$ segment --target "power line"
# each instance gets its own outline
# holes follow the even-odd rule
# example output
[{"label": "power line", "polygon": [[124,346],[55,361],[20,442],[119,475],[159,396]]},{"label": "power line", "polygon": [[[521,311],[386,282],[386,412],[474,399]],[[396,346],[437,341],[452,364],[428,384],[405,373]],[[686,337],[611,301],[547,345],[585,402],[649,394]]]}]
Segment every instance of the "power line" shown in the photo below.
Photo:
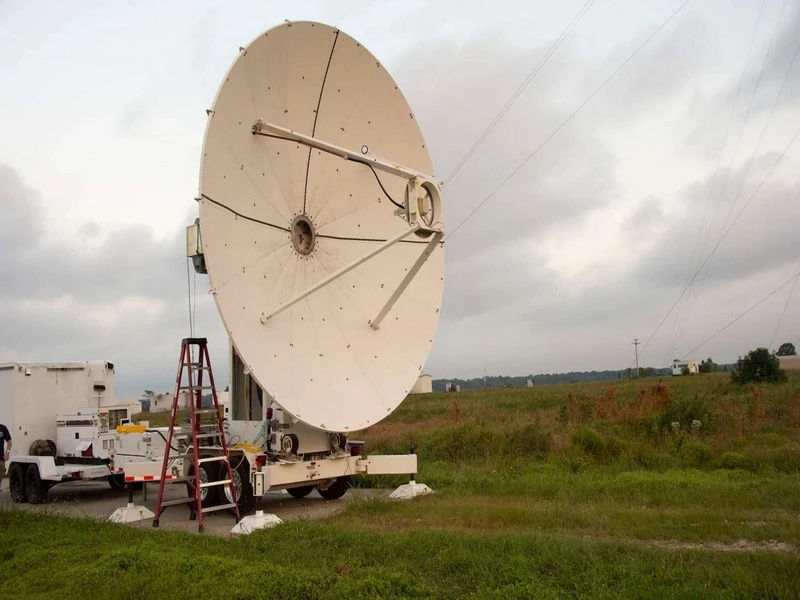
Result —
[{"label": "power line", "polygon": [[456,175],[495,126],[498,123],[540,71],[544,65],[555,52],[564,40],[591,7],[595,0],[588,0],[573,18],[572,20],[553,43],[546,53],[506,103],[501,110],[493,119],[472,145],[453,170],[444,180],[445,185],[449,183]]},{"label": "power line", "polygon": [[450,238],[510,180],[554,137],[631,61],[691,0],[685,0],[634,52],[597,88],[586,100],[585,100],[538,146],[481,202],[446,236],[445,240]]},{"label": "power line", "polygon": [[717,336],[754,309],[768,299],[793,280],[796,282],[797,278],[800,277],[800,270],[798,272],[782,284],[738,316],[722,328],[684,355],[683,359],[687,358],[690,355]]},{"label": "power line", "polygon": [[763,185],[772,174],[778,165],[791,147],[796,141],[800,135],[800,128],[789,143],[781,153],[737,215],[728,228],[722,235],[705,260],[698,268],[688,284],[683,290],[643,346],[642,353],[646,349],[672,312],[691,286],[694,281],[714,254],[722,242],[760,190]]},{"label": "power line", "polygon": [[798,280],[798,277],[795,277],[794,282],[791,288],[776,326],[769,344],[768,348],[772,348],[776,336],[779,329],[784,316],[789,304]]},{"label": "power line", "polygon": [[[784,0],[782,8],[774,29],[768,48],[761,66],[754,90],[749,102],[743,125],[740,131],[731,161],[726,171],[717,207],[721,205],[733,166],[738,153],[742,138],[749,119],[754,101],[761,83],[763,72],[771,53],[788,0]],[[704,271],[696,288],[694,300],[690,302],[688,313],[682,325],[676,340],[676,346],[688,323],[694,304],[698,299],[713,262],[713,258],[706,266]],[[727,215],[720,230],[725,230],[739,196],[738,192],[731,204]],[[746,179],[742,179],[742,186],[740,192]]]},{"label": "power line", "polygon": [[[728,178],[733,167],[746,126],[749,119],[754,101],[761,83],[764,70],[771,54],[772,50],[788,0],[784,0],[782,8],[758,75],[754,91],[749,103],[742,129],[740,130],[733,156],[731,160],[721,192],[721,198],[727,186]],[[731,205],[723,225],[724,228],[733,212],[737,195]],[[742,180],[742,185],[744,184],[744,180]]]},{"label": "power line", "polygon": [[[687,287],[692,272],[695,267],[695,256],[699,262],[707,248],[713,224],[716,219],[722,197],[722,190],[716,205],[714,213],[709,222],[702,248],[698,253],[701,238],[705,229],[706,217],[710,208],[715,186],[720,172],[724,150],[727,145],[732,123],[735,115],[747,69],[766,1],[762,0],[741,72],[733,104],[731,110],[722,144],[720,148],[717,163],[695,243],[692,254],[687,270],[685,283]],[[691,314],[693,303],[691,290],[685,301],[679,306],[666,352],[664,362],[667,363],[669,357],[675,350]],[[702,286],[702,279],[695,293],[695,302],[699,294],[699,290]],[[722,188],[724,192],[724,183]]]}]

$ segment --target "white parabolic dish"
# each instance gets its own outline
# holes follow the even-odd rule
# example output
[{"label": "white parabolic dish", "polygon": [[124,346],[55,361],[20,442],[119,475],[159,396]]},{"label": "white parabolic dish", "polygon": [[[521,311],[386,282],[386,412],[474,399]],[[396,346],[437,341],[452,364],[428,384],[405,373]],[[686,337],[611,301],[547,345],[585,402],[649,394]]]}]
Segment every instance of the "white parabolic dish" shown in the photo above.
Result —
[{"label": "white parabolic dish", "polygon": [[[408,180],[279,135],[254,135],[253,124],[261,121],[356,152],[367,161],[377,157],[431,175],[432,164],[416,119],[391,76],[367,49],[339,30],[319,23],[295,22],[266,31],[240,52],[220,87],[208,120],[201,166],[199,208],[205,258],[212,292],[232,343],[258,384],[291,415],[314,427],[329,431],[355,431],[379,422],[401,403],[423,369],[437,328],[443,291],[444,247],[413,233],[277,314],[276,309],[409,228],[390,200],[403,204]],[[376,329],[370,325],[426,249],[431,253]]]}]

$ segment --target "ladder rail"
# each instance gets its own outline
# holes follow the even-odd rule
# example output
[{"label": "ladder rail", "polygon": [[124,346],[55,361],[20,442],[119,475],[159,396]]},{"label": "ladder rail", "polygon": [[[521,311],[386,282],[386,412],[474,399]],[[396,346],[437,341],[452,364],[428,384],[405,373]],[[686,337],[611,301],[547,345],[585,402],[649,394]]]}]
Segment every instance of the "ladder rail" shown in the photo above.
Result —
[{"label": "ladder rail", "polygon": [[[199,532],[204,532],[204,513],[230,508],[234,511],[237,524],[241,518],[238,505],[237,491],[230,462],[230,454],[225,434],[222,415],[220,410],[206,338],[185,338],[182,342],[178,373],[176,379],[176,391],[173,399],[169,430],[162,469],[153,526],[158,527],[163,509],[169,506],[187,504],[190,509],[190,520],[197,520]],[[188,389],[191,418],[191,455],[193,462],[193,473],[189,476],[183,476],[167,481],[166,474],[170,460],[169,453],[175,434],[175,424],[181,392]],[[219,437],[223,455],[216,457],[200,457],[199,439],[210,435],[200,433],[201,423],[200,414],[213,413],[217,431],[214,435]],[[232,501],[227,503],[222,499],[219,506],[202,507],[202,491],[214,486],[229,486]],[[179,481],[191,482],[193,494],[185,499],[164,501],[165,485]],[[226,475],[222,475],[221,479],[204,483],[200,481],[200,464],[214,461],[224,461]],[[203,409],[202,391],[210,388],[214,406],[213,410]],[[197,358],[193,357],[192,346],[197,346]],[[204,385],[204,375],[208,372],[208,385]],[[187,377],[187,385],[183,385],[184,370]],[[188,450],[183,456],[188,457]]]},{"label": "ladder rail", "polygon": [[[225,434],[224,433],[224,428],[219,406],[210,358],[208,351],[207,345],[201,347],[201,354],[205,354],[205,360],[208,367],[209,384],[211,385],[214,407],[217,412],[217,424],[223,453],[226,458],[225,463],[227,474],[226,479],[230,482],[229,484],[231,495],[231,503],[236,506],[235,510],[238,524],[240,517],[238,506],[238,500],[236,488],[230,463],[230,455]],[[244,481],[240,483],[244,488]]]},{"label": "ladder rail", "polygon": [[171,412],[169,429],[160,478],[156,509],[154,519],[154,527],[158,524],[163,507],[163,497],[165,485],[166,474],[168,466],[170,452],[174,435],[174,431],[176,415],[176,408],[182,382],[185,360],[185,355],[187,351],[187,344],[182,341],[181,352],[176,379],[176,389]]}]

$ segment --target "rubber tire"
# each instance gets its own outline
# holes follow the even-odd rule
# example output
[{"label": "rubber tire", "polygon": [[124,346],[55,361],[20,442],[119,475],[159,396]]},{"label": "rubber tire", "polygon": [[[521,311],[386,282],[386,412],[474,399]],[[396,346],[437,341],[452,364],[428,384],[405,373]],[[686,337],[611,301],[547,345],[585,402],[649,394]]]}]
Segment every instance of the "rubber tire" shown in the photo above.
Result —
[{"label": "rubber tire", "polygon": [[302,498],[308,496],[316,487],[312,485],[308,485],[310,486],[305,486],[286,489],[288,493],[295,498]]},{"label": "rubber tire", "polygon": [[317,490],[322,497],[327,500],[335,500],[342,497],[350,487],[350,476],[340,476],[325,487],[317,486]]},{"label": "rubber tire", "polygon": [[[203,508],[207,508],[218,505],[220,498],[218,485],[200,489],[202,499],[201,504]],[[213,463],[203,463],[199,464],[200,470],[199,474],[201,483],[206,481],[218,481],[217,469],[210,469],[209,466],[215,464]],[[192,482],[187,482],[187,493],[190,497],[194,497],[194,487]],[[188,475],[193,477],[194,473],[195,465],[191,464],[189,468]],[[204,493],[206,497],[202,497]],[[204,472],[205,474],[205,481],[204,480]]]},{"label": "rubber tire", "polygon": [[26,466],[19,463],[13,463],[10,467],[8,472],[10,496],[14,503],[23,503],[27,502],[27,494],[25,482]]},{"label": "rubber tire", "polygon": [[28,502],[32,504],[39,504],[47,501],[49,486],[48,482],[42,480],[40,476],[38,466],[34,464],[28,466],[25,478],[25,486]]},{"label": "rubber tire", "polygon": [[[299,447],[299,439],[297,435],[293,434],[285,434],[281,439],[281,448],[284,454],[295,455],[298,453]],[[287,444],[290,448],[286,449]]]},{"label": "rubber tire", "polygon": [[[250,467],[247,459],[239,456],[231,456],[231,469],[234,483],[237,493],[237,502],[239,510],[239,516],[242,517],[252,511],[256,502],[250,481]],[[223,495],[225,503],[230,503],[231,498],[229,485],[223,486]],[[227,479],[227,471],[224,461],[220,466],[220,479]],[[231,508],[230,512],[234,512]]]},{"label": "rubber tire", "polygon": [[126,485],[125,478],[124,474],[112,474],[107,477],[107,480],[111,489],[119,491],[126,489]]}]

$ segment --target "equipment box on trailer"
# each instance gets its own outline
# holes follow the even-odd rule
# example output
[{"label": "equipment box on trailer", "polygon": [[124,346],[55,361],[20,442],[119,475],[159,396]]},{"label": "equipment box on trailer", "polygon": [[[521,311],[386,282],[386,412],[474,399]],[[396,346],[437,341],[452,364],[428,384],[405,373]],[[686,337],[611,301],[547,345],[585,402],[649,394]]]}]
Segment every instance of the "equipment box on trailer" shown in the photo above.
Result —
[{"label": "equipment box on trailer", "polygon": [[12,499],[17,502],[42,502],[46,497],[49,487],[59,482],[80,479],[108,478],[112,487],[124,487],[124,475],[114,474],[113,461],[116,425],[128,421],[137,409],[134,405],[113,405],[114,391],[114,364],[103,361],[87,362],[9,363],[0,365],[0,421],[8,427],[13,443],[7,469]]}]

